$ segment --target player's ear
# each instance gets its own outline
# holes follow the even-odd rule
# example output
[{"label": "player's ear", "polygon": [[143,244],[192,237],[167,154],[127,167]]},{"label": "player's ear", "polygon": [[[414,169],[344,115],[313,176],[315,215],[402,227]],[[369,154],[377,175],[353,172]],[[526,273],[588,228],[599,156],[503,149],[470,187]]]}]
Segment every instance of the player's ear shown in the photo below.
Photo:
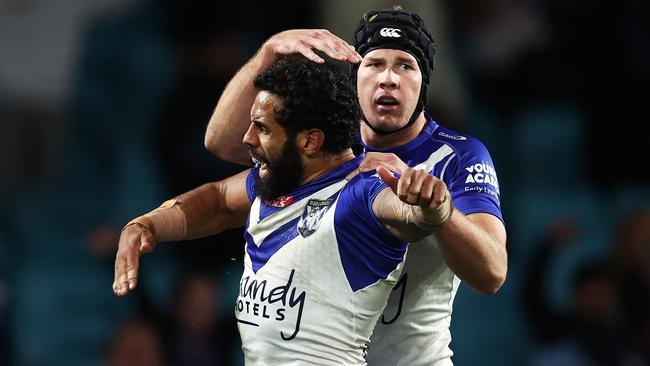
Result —
[{"label": "player's ear", "polygon": [[298,146],[302,148],[306,155],[311,155],[320,151],[321,151],[325,138],[324,134],[321,130],[317,129],[309,129],[298,134]]}]

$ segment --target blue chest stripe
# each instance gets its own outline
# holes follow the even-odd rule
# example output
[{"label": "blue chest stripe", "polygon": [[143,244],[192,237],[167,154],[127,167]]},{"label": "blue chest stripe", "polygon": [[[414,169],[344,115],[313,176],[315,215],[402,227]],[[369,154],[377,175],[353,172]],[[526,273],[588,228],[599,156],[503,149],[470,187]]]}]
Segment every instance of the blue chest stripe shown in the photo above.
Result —
[{"label": "blue chest stripe", "polygon": [[255,244],[250,234],[246,231],[244,234],[247,244],[246,249],[251,259],[252,264],[252,268],[255,273],[266,264],[271,257],[281,248],[287,243],[293,239],[298,235],[298,231],[296,228],[297,223],[301,217],[298,217],[284,224],[275,230],[274,233],[261,243],[259,247]]}]

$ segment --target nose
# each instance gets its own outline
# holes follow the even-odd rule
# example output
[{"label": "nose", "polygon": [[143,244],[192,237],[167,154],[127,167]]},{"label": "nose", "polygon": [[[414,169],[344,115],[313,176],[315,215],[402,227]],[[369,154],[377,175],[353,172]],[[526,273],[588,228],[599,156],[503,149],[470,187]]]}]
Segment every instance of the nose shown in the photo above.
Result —
[{"label": "nose", "polygon": [[399,85],[399,76],[390,68],[386,68],[379,76],[379,87],[383,89],[397,89]]},{"label": "nose", "polygon": [[249,146],[251,146],[255,147],[259,144],[256,143],[258,142],[257,137],[254,130],[255,128],[255,124],[251,123],[243,138],[243,143]]}]

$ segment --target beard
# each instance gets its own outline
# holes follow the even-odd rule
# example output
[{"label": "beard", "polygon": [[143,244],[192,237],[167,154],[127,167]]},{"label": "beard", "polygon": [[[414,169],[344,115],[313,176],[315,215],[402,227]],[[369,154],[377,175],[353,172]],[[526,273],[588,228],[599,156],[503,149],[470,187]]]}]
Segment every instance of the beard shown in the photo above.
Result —
[{"label": "beard", "polygon": [[285,142],[279,157],[275,159],[271,160],[253,155],[258,160],[266,164],[267,172],[265,179],[260,178],[259,174],[255,174],[255,193],[264,201],[273,201],[286,194],[293,189],[298,187],[303,175],[304,168],[297,148],[295,145],[295,138],[289,137]]}]

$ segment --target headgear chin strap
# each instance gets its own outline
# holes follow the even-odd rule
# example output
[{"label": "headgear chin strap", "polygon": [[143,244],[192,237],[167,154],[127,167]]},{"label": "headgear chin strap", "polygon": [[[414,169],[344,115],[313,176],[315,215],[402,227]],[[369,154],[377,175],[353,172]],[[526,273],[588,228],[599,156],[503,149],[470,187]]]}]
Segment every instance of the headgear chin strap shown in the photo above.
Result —
[{"label": "headgear chin strap", "polygon": [[[435,49],[433,37],[426,27],[423,20],[420,16],[400,10],[384,10],[368,12],[358,24],[354,37],[354,47],[362,57],[370,51],[378,49],[398,49],[409,53],[417,60],[422,76],[422,83],[418,103],[411,117],[406,125],[394,131],[386,131],[373,127],[363,115],[363,121],[376,133],[386,135],[400,131],[412,125],[423,110],[427,99],[427,92],[434,60]],[[351,80],[355,88],[359,64],[351,64],[350,73]]]}]

